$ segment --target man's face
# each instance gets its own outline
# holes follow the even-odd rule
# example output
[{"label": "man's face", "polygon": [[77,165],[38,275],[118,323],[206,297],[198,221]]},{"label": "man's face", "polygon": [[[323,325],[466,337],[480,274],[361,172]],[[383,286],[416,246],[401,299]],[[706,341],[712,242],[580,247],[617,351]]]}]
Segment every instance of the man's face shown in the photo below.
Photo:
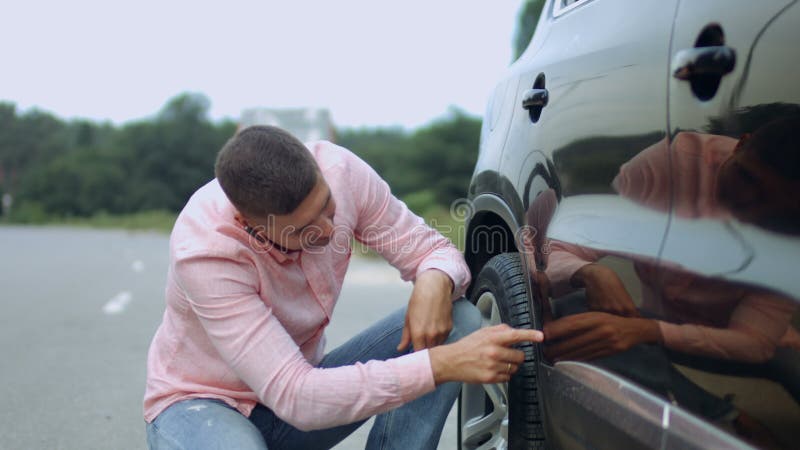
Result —
[{"label": "man's face", "polygon": [[336,206],[329,187],[322,176],[318,174],[318,181],[310,193],[292,213],[285,215],[273,215],[267,218],[239,217],[240,222],[255,229],[257,235],[262,237],[286,250],[297,250],[323,247],[329,243],[334,231],[334,226],[333,222]]}]

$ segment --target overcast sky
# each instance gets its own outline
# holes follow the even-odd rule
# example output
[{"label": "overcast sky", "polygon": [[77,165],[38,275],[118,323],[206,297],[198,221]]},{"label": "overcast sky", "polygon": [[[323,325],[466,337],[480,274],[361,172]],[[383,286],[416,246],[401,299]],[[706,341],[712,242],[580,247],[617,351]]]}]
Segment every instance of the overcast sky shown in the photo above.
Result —
[{"label": "overcast sky", "polygon": [[14,102],[22,111],[35,106],[64,118],[83,117],[120,123],[155,114],[168,99],[184,91],[201,92],[211,100],[211,118],[237,118],[243,109],[251,107],[329,107],[335,123],[342,126],[381,125],[418,126],[444,114],[450,104],[481,116],[491,88],[510,62],[513,33],[521,0],[478,1],[462,0],[409,0],[388,2],[376,0],[193,1],[141,0],[128,2],[102,1],[33,1],[2,2],[0,9],[0,100]]}]

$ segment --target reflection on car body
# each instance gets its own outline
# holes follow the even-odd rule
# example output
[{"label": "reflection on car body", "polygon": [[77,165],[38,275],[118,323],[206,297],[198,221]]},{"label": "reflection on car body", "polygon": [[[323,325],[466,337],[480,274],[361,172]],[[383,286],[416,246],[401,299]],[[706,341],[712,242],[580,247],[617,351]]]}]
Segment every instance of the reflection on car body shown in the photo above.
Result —
[{"label": "reflection on car body", "polygon": [[[795,0],[760,2],[737,0],[697,2],[685,0],[549,0],[530,45],[494,91],[482,130],[480,154],[469,192],[475,211],[468,225],[465,255],[475,278],[470,294],[488,322],[540,327],[546,331],[547,344],[524,349],[530,357],[518,376],[500,389],[465,386],[459,404],[459,448],[792,448],[800,418],[800,342],[798,310],[800,299],[800,179],[800,58],[795,44],[800,40],[800,7]],[[480,232],[489,227],[495,231],[489,239]]]}]

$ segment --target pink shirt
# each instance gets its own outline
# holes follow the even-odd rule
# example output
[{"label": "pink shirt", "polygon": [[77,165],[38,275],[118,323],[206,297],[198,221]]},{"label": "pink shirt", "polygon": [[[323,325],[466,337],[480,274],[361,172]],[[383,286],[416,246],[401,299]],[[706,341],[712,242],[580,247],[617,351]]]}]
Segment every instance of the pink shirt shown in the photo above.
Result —
[{"label": "pink shirt", "polygon": [[235,211],[215,179],[197,191],[178,217],[170,239],[170,264],[166,289],[166,310],[148,353],[144,416],[149,423],[171,403],[197,397],[221,399],[248,417],[256,403],[262,403],[287,422],[302,430],[326,428],[357,421],[389,410],[435,389],[428,353],[424,350],[393,359],[330,369],[315,368],[324,354],[324,331],[331,318],[349,262],[351,237],[373,248],[398,269],[403,280],[413,280],[424,270],[437,269],[447,273],[454,282],[453,300],[463,295],[471,276],[460,252],[445,238],[428,226],[392,195],[387,184],[364,162],[344,148],[323,141],[308,145],[328,183],[337,206],[334,218],[336,232],[331,243],[321,250],[283,253],[276,249],[260,248],[234,219]]}]

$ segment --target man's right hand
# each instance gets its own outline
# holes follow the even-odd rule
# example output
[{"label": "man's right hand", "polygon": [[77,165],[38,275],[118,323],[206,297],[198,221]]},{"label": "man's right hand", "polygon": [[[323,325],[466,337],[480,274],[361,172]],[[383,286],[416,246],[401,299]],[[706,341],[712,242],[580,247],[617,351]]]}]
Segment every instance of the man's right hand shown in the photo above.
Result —
[{"label": "man's right hand", "polygon": [[588,306],[591,311],[601,311],[625,317],[640,317],[639,311],[619,277],[613,270],[600,264],[593,263],[581,267],[570,279],[572,286],[585,288]]},{"label": "man's right hand", "polygon": [[515,329],[503,324],[481,329],[452,344],[442,345],[428,349],[436,385],[451,381],[486,384],[508,382],[512,374],[518,370],[518,366],[524,362],[525,356],[523,351],[510,348],[512,345],[523,342],[542,342],[544,338],[542,331],[525,329]]}]

